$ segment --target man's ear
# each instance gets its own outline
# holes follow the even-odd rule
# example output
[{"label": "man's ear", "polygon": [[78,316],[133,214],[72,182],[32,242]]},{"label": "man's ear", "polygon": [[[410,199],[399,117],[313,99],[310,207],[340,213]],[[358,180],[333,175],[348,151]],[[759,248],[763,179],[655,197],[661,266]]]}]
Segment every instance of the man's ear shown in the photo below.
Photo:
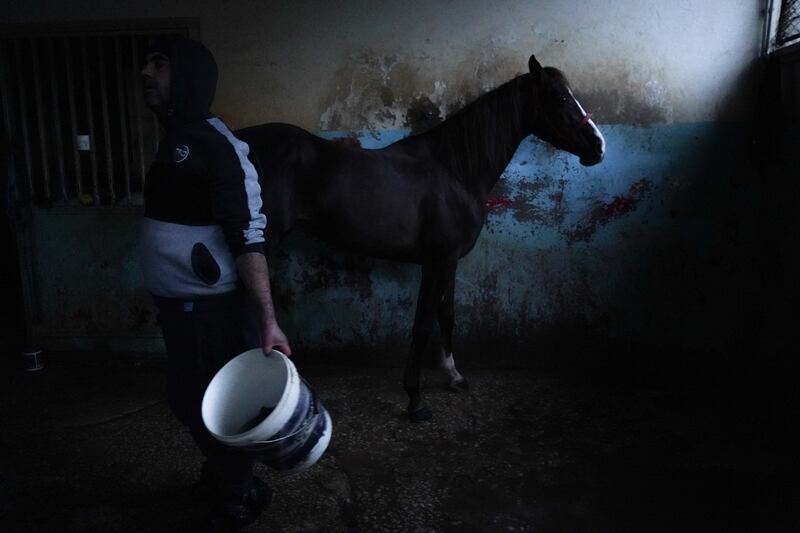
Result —
[{"label": "man's ear", "polygon": [[532,53],[529,59],[529,70],[532,76],[533,80],[537,83],[541,80],[542,67],[538,61]]}]

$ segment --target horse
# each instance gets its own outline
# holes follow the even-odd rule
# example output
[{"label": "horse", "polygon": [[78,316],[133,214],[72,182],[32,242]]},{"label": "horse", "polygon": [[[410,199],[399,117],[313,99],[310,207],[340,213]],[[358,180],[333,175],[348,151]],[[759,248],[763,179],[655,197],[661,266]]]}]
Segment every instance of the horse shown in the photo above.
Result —
[{"label": "horse", "polygon": [[420,393],[423,357],[438,321],[441,334],[440,365],[449,376],[449,385],[456,390],[467,390],[467,381],[456,369],[452,348],[455,280],[458,261],[471,251],[487,218],[487,198],[523,139],[532,134],[559,149],[578,156],[581,164],[588,166],[602,162],[606,142],[593,120],[576,99],[564,74],[555,67],[542,67],[534,55],[530,55],[527,72],[486,93],[426,132],[406,137],[383,148],[370,150],[326,140],[290,124],[269,123],[237,130],[236,135],[250,146],[250,156],[260,170],[264,206],[269,218],[267,229],[268,248],[273,247],[296,227],[340,249],[383,259],[421,265],[421,278],[403,384],[409,399],[407,414],[412,421],[430,420],[432,412]]}]

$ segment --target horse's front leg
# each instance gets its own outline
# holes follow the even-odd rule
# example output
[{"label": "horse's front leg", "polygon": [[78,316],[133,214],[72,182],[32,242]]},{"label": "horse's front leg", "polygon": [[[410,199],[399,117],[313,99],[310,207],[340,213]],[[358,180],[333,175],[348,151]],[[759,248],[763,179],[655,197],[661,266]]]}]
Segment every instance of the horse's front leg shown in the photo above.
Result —
[{"label": "horse's front leg", "polygon": [[444,280],[444,286],[443,293],[438,306],[438,320],[442,337],[442,344],[439,363],[440,367],[445,371],[448,381],[448,385],[452,390],[459,391],[464,391],[468,389],[468,382],[458,371],[455,366],[453,354],[452,341],[454,325],[454,297],[456,270],[457,266],[454,264],[452,269],[448,272]]},{"label": "horse's front leg", "polygon": [[443,294],[446,271],[446,263],[441,261],[431,261],[423,263],[421,281],[412,334],[412,342],[405,370],[404,387],[409,397],[408,412],[409,418],[413,421],[429,420],[432,416],[431,410],[422,399],[420,390],[421,386],[422,363],[426,348],[431,339],[435,325],[437,308]]}]

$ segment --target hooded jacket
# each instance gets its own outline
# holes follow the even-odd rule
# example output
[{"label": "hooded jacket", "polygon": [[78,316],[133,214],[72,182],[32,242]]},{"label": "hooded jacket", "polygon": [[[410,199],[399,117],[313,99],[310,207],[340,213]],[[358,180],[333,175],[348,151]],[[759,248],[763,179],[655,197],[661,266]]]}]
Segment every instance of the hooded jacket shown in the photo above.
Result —
[{"label": "hooded jacket", "polygon": [[257,172],[248,158],[250,146],[235,137],[225,124],[209,112],[216,88],[217,69],[213,56],[201,43],[183,38],[172,37],[155,40],[147,52],[163,52],[170,60],[170,95],[165,107],[157,113],[165,129],[155,159],[146,176],[144,190],[145,211],[141,237],[141,255],[145,284],[151,293],[163,297],[188,299],[230,292],[236,289],[238,278],[234,257],[247,252],[263,252],[266,223]]}]

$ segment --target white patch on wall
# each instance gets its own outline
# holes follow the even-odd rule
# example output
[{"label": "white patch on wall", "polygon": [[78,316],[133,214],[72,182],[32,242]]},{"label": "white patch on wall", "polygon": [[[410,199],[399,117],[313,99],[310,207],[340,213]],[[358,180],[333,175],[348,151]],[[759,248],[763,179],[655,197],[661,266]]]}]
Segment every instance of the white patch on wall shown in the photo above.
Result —
[{"label": "white patch on wall", "polygon": [[437,103],[441,103],[443,100],[444,93],[447,87],[446,82],[442,81],[434,81],[434,90],[430,98],[433,102]]},{"label": "white patch on wall", "polygon": [[402,61],[396,56],[373,56],[366,53],[350,55],[346,64],[341,68],[333,102],[320,114],[319,125],[322,130],[348,130],[365,128],[374,133],[382,129],[392,129],[401,127],[405,118],[405,113],[395,98],[391,98],[394,104],[386,105],[384,94],[392,94],[393,76],[393,71]]},{"label": "white patch on wall", "polygon": [[667,121],[671,120],[673,113],[673,108],[672,103],[669,97],[668,92],[661,80],[653,78],[646,81],[644,85],[644,94],[649,104],[656,108],[663,110],[665,112]]},{"label": "white patch on wall", "polygon": [[430,99],[433,103],[437,105],[441,117],[446,118],[447,114],[447,107],[445,101],[445,92],[447,88],[446,82],[442,81],[435,81],[433,93],[431,94]]}]

